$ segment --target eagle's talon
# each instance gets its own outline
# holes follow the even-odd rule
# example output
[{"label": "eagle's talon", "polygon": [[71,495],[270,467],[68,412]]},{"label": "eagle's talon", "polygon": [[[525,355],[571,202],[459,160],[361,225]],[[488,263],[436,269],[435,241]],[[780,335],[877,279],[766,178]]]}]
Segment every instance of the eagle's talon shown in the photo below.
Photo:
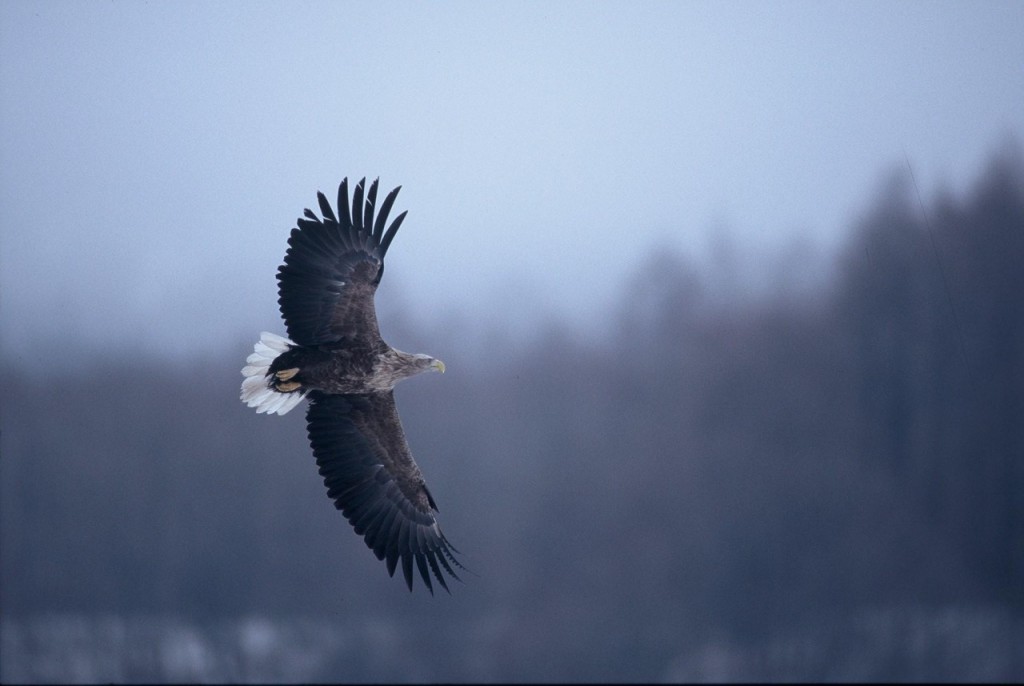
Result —
[{"label": "eagle's talon", "polygon": [[280,381],[288,381],[294,377],[299,371],[298,367],[277,371],[275,374],[276,378]]}]

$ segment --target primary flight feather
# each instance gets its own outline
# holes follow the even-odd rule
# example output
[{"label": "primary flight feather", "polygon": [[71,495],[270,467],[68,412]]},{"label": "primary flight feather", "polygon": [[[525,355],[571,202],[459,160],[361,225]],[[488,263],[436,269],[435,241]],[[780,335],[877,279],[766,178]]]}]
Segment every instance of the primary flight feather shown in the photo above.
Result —
[{"label": "primary flight feather", "polygon": [[413,590],[414,567],[432,594],[431,575],[447,591],[446,574],[458,579],[452,567],[461,567],[453,555],[456,551],[443,534],[435,518],[436,504],[408,447],[394,401],[393,388],[398,381],[425,371],[445,371],[443,362],[427,355],[405,353],[392,348],[380,337],[373,298],[383,273],[385,255],[407,212],[403,212],[388,226],[388,217],[400,187],[390,192],[377,210],[377,179],[365,191],[365,178],[355,185],[350,209],[347,178],[339,186],[336,216],[324,193],[317,194],[321,218],[307,208],[291,232],[283,265],[278,269],[279,303],[289,338],[263,332],[244,368],[241,399],[259,412],[284,414],[308,398],[307,426],[310,443],[330,498],[393,576],[400,562],[407,586]]}]

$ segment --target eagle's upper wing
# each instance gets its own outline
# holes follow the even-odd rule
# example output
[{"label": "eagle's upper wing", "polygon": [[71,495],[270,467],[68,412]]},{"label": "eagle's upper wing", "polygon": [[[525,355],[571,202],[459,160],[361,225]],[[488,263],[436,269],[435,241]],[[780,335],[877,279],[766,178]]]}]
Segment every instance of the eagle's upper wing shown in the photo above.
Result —
[{"label": "eagle's upper wing", "polygon": [[396,188],[388,194],[374,219],[378,181],[372,181],[364,201],[364,179],[360,180],[354,190],[350,212],[347,178],[339,186],[337,218],[325,196],[317,192],[322,220],[308,209],[291,232],[284,261],[278,272],[279,303],[290,339],[301,345],[310,346],[339,341],[343,339],[376,343],[380,336],[375,314],[373,297],[383,272],[383,258],[406,213],[401,213],[385,231],[388,215],[400,188]]},{"label": "eagle's upper wing", "polygon": [[453,566],[462,567],[453,556],[456,551],[443,534],[433,514],[437,508],[407,445],[391,392],[349,395],[338,395],[312,392],[307,413],[308,432],[313,452],[331,498],[379,559],[386,561],[388,571],[392,576],[400,560],[407,585],[412,589],[414,562],[427,588],[433,592],[430,574],[448,591],[443,572],[457,579]]}]

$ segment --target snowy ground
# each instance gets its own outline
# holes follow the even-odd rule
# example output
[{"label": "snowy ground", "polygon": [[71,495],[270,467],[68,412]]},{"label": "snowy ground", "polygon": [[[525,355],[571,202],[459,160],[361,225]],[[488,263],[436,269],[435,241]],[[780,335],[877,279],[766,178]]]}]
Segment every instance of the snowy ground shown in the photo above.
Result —
[{"label": "snowy ground", "polygon": [[[543,679],[544,674],[504,674],[502,656],[489,654],[486,640],[442,657],[427,649],[419,639],[420,630],[366,618],[348,623],[320,620],[273,620],[255,617],[195,624],[172,618],[49,616],[26,620],[2,619],[0,679],[6,683],[80,682],[255,682],[501,680]],[[860,612],[845,621],[825,622],[751,642],[722,639],[680,648],[656,678],[666,681],[822,680],[827,681],[1024,681],[1024,620],[994,608],[949,608],[945,609],[879,609]],[[620,674],[608,674],[609,681],[647,678],[624,663]],[[480,634],[487,634],[487,622],[481,622]]]}]

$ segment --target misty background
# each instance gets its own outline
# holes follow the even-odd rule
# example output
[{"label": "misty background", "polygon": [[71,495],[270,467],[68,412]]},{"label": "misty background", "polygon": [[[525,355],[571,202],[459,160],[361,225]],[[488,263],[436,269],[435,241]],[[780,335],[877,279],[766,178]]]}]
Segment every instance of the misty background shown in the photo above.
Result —
[{"label": "misty background", "polygon": [[[51,2],[0,5],[0,679],[7,681],[239,681],[929,679],[1024,680],[1024,158],[1020,145],[1024,107],[1024,10],[1019,3],[539,4],[152,4]],[[449,372],[408,381],[395,391],[410,444],[440,506],[440,522],[473,573],[438,598],[391,578],[325,496],[298,411],[282,418],[258,416],[237,400],[241,366],[260,330],[281,331],[274,276],[296,217],[343,178],[369,176],[403,188],[395,208],[411,212],[390,252],[378,303],[383,335],[394,346],[443,358]]]}]

